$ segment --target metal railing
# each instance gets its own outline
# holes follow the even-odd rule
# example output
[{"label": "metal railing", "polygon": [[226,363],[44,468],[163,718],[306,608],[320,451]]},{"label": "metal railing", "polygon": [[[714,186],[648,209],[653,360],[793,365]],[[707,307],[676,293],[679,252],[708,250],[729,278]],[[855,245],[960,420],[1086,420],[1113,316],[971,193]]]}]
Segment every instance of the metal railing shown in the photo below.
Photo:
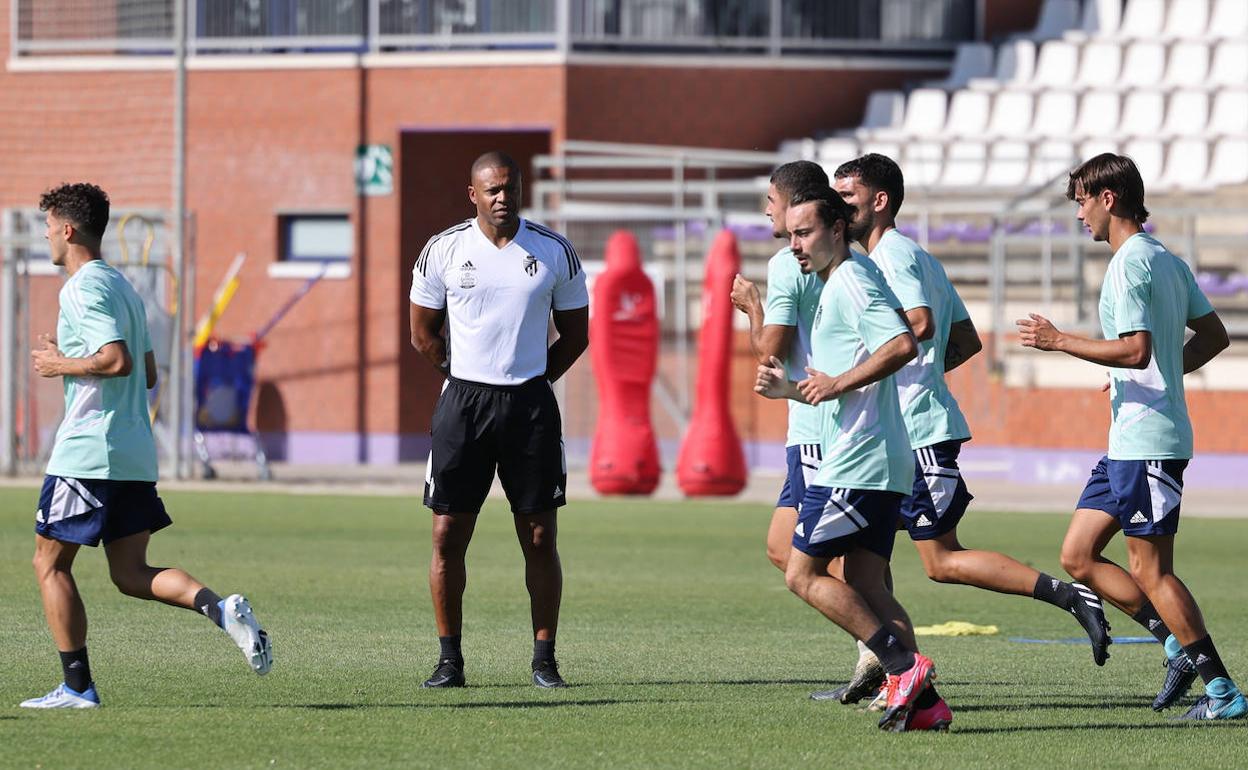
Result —
[{"label": "metal railing", "polygon": [[[949,52],[957,42],[976,37],[978,0],[632,0],[185,0],[189,50],[193,54],[245,52],[378,52],[464,49],[598,51],[734,52],[779,55],[837,51]],[[148,55],[172,52],[175,0],[115,0],[106,4],[87,0],[13,0],[10,18],[12,49],[16,55],[82,53]]]}]

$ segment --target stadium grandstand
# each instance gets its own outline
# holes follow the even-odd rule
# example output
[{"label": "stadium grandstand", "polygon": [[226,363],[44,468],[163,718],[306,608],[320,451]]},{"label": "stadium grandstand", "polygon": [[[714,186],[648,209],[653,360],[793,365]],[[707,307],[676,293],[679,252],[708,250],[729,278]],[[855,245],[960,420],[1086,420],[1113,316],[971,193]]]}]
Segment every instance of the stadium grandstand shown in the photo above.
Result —
[{"label": "stadium grandstand", "polygon": [[[967,461],[1006,479],[1036,466],[1055,480],[1082,473],[1104,439],[1107,420],[1096,373],[1053,361],[1040,368],[1011,342],[1015,315],[1036,309],[1089,334],[1097,328],[1095,300],[1108,252],[1085,240],[1063,195],[1067,170],[1092,153],[1116,149],[1137,159],[1148,186],[1153,228],[1188,261],[1238,340],[1248,335],[1248,5],[1238,0],[526,0],[273,0],[175,3],[168,0],[0,0],[8,24],[0,43],[0,98],[21,108],[0,123],[0,252],[4,275],[4,471],[38,468],[60,416],[57,389],[33,376],[25,360],[33,332],[53,325],[59,278],[47,266],[36,202],[41,191],[71,175],[97,181],[113,194],[115,215],[105,255],[150,274],[149,303],[170,319],[160,363],[184,376],[162,400],[167,467],[182,476],[197,472],[183,441],[204,407],[192,393],[190,332],[227,284],[233,299],[216,322],[214,337],[250,343],[264,329],[245,423],[271,459],[297,463],[388,464],[423,459],[439,377],[410,349],[406,329],[410,269],[427,238],[468,215],[463,171],[480,150],[504,146],[526,167],[526,215],[569,233],[593,279],[612,231],[632,230],[658,288],[663,335],[653,411],[667,469],[691,412],[705,253],[723,227],[737,234],[746,276],[761,280],[776,245],[760,212],[769,170],[791,158],[813,158],[830,170],[864,151],[887,153],[904,168],[908,188],[900,224],[942,260],[963,293],[989,350],[950,378],[978,439]],[[1200,449],[1212,475],[1248,448],[1248,425],[1247,359],[1231,353],[1191,381],[1188,394]],[[752,361],[741,326],[732,371],[732,410],[753,468],[778,468],[783,459],[783,407],[751,396]],[[571,464],[584,466],[597,414],[589,361],[574,367],[561,390]],[[1042,398],[1061,398],[1073,415],[1062,427],[1030,406]],[[70,105],[52,95],[68,86],[76,96]]]}]

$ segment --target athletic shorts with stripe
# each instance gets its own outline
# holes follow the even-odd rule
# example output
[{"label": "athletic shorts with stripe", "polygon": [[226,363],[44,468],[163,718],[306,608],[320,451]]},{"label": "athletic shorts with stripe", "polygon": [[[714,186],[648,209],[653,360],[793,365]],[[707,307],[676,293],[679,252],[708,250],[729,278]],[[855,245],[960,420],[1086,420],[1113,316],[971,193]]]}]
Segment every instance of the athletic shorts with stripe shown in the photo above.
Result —
[{"label": "athletic shorts with stripe", "polygon": [[776,506],[778,508],[798,508],[822,461],[821,445],[816,443],[786,446],[786,461],[787,471],[785,481]]},{"label": "athletic shorts with stripe", "polygon": [[954,530],[962,518],[972,498],[959,469],[958,458],[963,441],[951,440],[914,450],[915,460],[915,479],[912,493],[903,500],[901,508],[901,520],[913,541],[934,539]]},{"label": "athletic shorts with stripe", "polygon": [[116,540],[146,531],[154,533],[172,523],[156,490],[156,482],[123,480],[78,479],[47,475],[44,480],[36,514],[35,533],[50,539],[94,547],[102,541],[105,546]]},{"label": "athletic shorts with stripe", "polygon": [[792,543],[800,551],[815,558],[832,558],[844,555],[857,548],[865,548],[890,561],[903,494],[894,492],[810,486],[802,502]]},{"label": "athletic shorts with stripe", "polygon": [[432,445],[426,473],[424,504],[436,512],[478,514],[491,488],[496,470],[514,514],[523,515],[548,511],[566,504],[566,471],[559,406],[548,381],[542,376],[515,386],[501,386],[449,379],[435,406],[432,419]]},{"label": "athletic shorts with stripe", "polygon": [[1094,468],[1076,507],[1102,511],[1117,519],[1125,535],[1138,537],[1176,534],[1178,528],[1183,487],[1183,473],[1189,461],[1185,459],[1173,460],[1113,460],[1104,456]]}]

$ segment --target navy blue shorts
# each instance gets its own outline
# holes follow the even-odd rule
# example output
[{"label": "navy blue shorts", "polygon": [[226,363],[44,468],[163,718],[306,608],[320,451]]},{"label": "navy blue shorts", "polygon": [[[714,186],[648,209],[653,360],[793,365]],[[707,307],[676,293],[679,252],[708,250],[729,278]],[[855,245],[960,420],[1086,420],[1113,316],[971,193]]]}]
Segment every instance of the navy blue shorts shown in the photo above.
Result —
[{"label": "navy blue shorts", "polygon": [[1138,537],[1176,534],[1178,528],[1183,482],[1183,473],[1189,461],[1185,459],[1175,460],[1113,460],[1104,456],[1094,468],[1076,507],[1080,509],[1089,509],[1102,511],[1117,519],[1125,535]]},{"label": "navy blue shorts", "polygon": [[145,531],[154,533],[172,523],[156,490],[156,482],[82,479],[67,478],[47,475],[41,491],[36,516],[35,532],[45,538],[95,547],[102,541],[106,545],[119,539]]},{"label": "navy blue shorts", "polygon": [[891,559],[901,502],[904,495],[894,492],[810,486],[802,502],[792,544],[800,551],[815,558],[833,558],[844,555],[859,547],[872,551],[887,560]]},{"label": "navy blue shorts", "polygon": [[903,500],[900,518],[914,541],[933,539],[954,530],[962,518],[973,496],[968,491],[957,462],[963,441],[951,440],[914,450],[915,460],[915,479],[912,493]]},{"label": "navy blue shorts", "polygon": [[787,471],[784,485],[776,505],[777,508],[798,508],[806,494],[807,488],[813,479],[822,461],[821,445],[817,443],[811,444],[799,444],[786,447],[786,461]]}]

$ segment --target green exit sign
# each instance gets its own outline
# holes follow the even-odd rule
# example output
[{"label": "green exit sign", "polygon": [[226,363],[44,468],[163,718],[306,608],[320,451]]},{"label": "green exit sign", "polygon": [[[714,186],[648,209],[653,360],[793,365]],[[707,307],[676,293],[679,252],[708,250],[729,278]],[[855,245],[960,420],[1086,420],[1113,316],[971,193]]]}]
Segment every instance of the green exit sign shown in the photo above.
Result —
[{"label": "green exit sign", "polygon": [[392,151],[388,145],[372,144],[357,146],[355,161],[355,175],[357,191],[364,195],[388,195],[392,193],[394,176]]}]

